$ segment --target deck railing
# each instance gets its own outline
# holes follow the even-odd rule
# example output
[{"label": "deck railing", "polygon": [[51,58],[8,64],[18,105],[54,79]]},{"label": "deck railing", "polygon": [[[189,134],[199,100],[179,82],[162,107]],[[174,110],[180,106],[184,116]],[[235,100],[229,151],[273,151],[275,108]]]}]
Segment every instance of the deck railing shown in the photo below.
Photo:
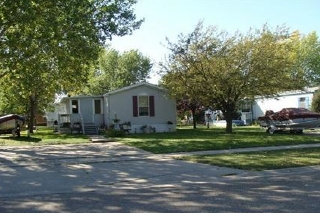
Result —
[{"label": "deck railing", "polygon": [[84,127],[83,118],[81,114],[82,113],[74,114],[69,114],[63,113],[65,114],[59,114],[58,117],[59,129],[62,128],[68,128],[72,129],[72,128],[76,122],[77,123],[81,124],[82,132],[84,132]]}]

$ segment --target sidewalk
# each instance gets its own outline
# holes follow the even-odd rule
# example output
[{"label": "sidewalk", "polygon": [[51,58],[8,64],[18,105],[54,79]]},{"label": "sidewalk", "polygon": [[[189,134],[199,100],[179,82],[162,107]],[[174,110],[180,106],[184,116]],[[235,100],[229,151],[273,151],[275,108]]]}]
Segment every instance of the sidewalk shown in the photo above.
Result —
[{"label": "sidewalk", "polygon": [[167,154],[163,154],[164,157],[170,157],[174,158],[177,157],[181,157],[191,155],[213,155],[222,154],[241,153],[250,152],[263,151],[282,150],[292,149],[307,148],[311,148],[320,147],[320,143],[315,143],[317,144],[306,144],[294,145],[276,146],[258,147],[244,148],[240,148],[224,150],[211,150],[205,151],[185,152],[173,153]]},{"label": "sidewalk", "polygon": [[[196,151],[192,152],[182,152],[163,154],[156,154],[150,153],[146,151],[135,148],[134,149],[138,152],[135,154],[139,155],[139,150],[144,157],[149,154],[148,158],[158,158],[156,159],[165,158],[174,158],[192,155],[216,155],[221,154],[242,153],[251,152],[262,151],[283,150],[293,149],[306,148],[313,148],[320,147],[320,143],[317,143],[313,144],[308,144],[290,145],[276,146],[256,147],[244,148],[240,148],[221,150]],[[100,135],[94,135],[90,136],[90,138],[93,144],[94,143],[116,142],[110,138],[106,138]],[[314,133],[314,132],[310,133],[307,134],[319,134],[319,132]]]},{"label": "sidewalk", "polygon": [[92,143],[98,143],[109,142],[113,142],[116,141],[110,138],[107,138],[101,135],[89,135],[89,137]]},{"label": "sidewalk", "polygon": [[[0,197],[11,197],[48,194],[66,193],[75,193],[89,191],[104,190],[108,187],[124,187],[147,188],[155,186],[179,186],[182,184],[192,184],[214,183],[224,180],[246,180],[259,177],[269,177],[273,176],[284,177],[288,177],[294,175],[299,176],[307,174],[319,174],[320,166],[292,168],[278,170],[258,171],[249,171],[225,167],[214,166],[205,164],[201,164],[185,161],[174,160],[173,157],[196,154],[215,154],[269,150],[290,149],[312,147],[320,147],[320,144],[310,144],[290,146],[261,147],[226,150],[193,152],[185,153],[159,154],[153,154],[137,148],[124,145],[118,142],[96,142],[98,143],[70,145],[57,145],[14,147],[4,147],[0,148]],[[98,137],[94,139],[104,139]]]},{"label": "sidewalk", "polygon": [[[103,141],[94,143],[66,145],[56,145],[13,147],[0,147],[0,212],[107,212],[134,212],[167,212],[166,206],[173,207],[171,212],[273,212],[287,206],[281,206],[284,200],[290,208],[289,212],[317,212],[317,211],[310,211],[310,206],[315,205],[318,211],[317,200],[320,189],[320,166],[262,171],[249,171],[176,160],[171,157],[181,154],[212,154],[275,149],[311,147],[319,147],[320,144],[242,149],[185,153],[176,153],[164,155],[151,153],[116,142],[104,142],[103,138],[95,137]],[[244,210],[238,210],[240,206],[252,206],[252,211]],[[297,206],[292,206],[293,202]],[[259,206],[259,211],[255,207]]]}]

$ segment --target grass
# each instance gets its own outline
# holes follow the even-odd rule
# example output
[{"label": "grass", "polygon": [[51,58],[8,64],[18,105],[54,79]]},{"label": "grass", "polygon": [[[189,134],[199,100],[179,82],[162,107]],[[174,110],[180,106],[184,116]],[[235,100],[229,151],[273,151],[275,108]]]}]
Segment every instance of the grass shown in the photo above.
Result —
[{"label": "grass", "polygon": [[40,127],[38,130],[29,137],[27,137],[27,133],[26,131],[22,131],[21,133],[21,137],[12,137],[12,135],[0,135],[0,146],[14,146],[35,145],[47,145],[68,144],[75,144],[86,143],[90,142],[88,137],[86,135],[66,134],[60,134],[54,133],[52,129],[44,127]]},{"label": "grass", "polygon": [[209,164],[219,166],[237,168],[235,169],[253,170],[257,171],[274,169],[278,169],[296,167],[318,165],[320,164],[320,148],[306,148],[302,149],[288,150],[266,151],[243,153],[228,154],[214,155],[204,156],[196,155],[177,158],[178,159],[191,161],[193,162]]},{"label": "grass", "polygon": [[258,127],[238,127],[234,128],[234,133],[230,134],[226,134],[224,128],[212,128],[208,129],[203,127],[194,130],[189,127],[179,128],[176,132],[166,133],[135,134],[128,135],[123,138],[118,138],[119,141],[131,146],[133,146],[157,154],[163,153],[186,152],[194,151],[217,150],[238,148],[257,147],[269,146],[290,145],[316,143],[320,143],[320,138],[312,135],[298,135],[285,133],[272,135],[268,134],[262,129]]},{"label": "grass", "polygon": [[[309,135],[296,135],[287,133],[270,135],[265,133],[263,129],[256,127],[238,127],[234,128],[234,133],[230,134],[226,134],[224,128],[206,128],[201,126],[197,129],[191,129],[191,127],[178,128],[176,132],[164,133],[136,134],[126,135],[125,137],[117,138],[117,140],[131,146],[133,146],[155,153],[167,153],[197,151],[229,149],[236,148],[255,147],[319,143],[320,137]],[[229,154],[205,156],[188,156],[179,159],[216,165],[248,170],[257,170],[276,169],[301,166],[320,165],[320,148],[311,148],[309,149],[283,150],[277,151],[252,152],[248,153]],[[22,132],[20,137],[13,138],[11,135],[0,135],[0,145],[14,146],[33,145],[81,144],[89,142],[89,138],[85,135],[59,134],[53,132],[52,129],[42,127],[28,138],[25,130]]]}]

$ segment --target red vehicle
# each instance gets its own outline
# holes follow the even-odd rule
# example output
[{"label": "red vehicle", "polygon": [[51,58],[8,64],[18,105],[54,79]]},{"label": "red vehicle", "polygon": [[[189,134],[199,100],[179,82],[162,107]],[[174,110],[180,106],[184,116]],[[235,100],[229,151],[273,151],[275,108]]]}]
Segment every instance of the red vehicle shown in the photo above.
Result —
[{"label": "red vehicle", "polygon": [[265,116],[259,117],[258,120],[261,127],[267,128],[267,132],[272,134],[276,131],[288,130],[292,133],[303,133],[303,129],[311,129],[316,128],[320,126],[320,113],[313,112],[307,109],[303,108],[284,108],[278,112],[268,111],[266,112]]},{"label": "red vehicle", "polygon": [[7,115],[0,117],[0,134],[14,134],[12,135],[16,136],[20,137],[20,130],[23,125],[25,122],[25,118],[22,116],[14,114],[10,114],[8,115]]}]

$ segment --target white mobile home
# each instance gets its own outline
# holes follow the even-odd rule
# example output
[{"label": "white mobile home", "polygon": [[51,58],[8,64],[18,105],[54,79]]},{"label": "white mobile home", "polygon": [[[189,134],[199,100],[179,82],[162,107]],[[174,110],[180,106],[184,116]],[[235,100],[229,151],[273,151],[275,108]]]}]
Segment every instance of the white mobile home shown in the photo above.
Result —
[{"label": "white mobile home", "polygon": [[271,110],[275,112],[279,111],[284,108],[302,108],[311,109],[311,106],[313,95],[319,88],[318,87],[314,87],[312,88],[307,88],[304,90],[290,91],[283,93],[281,93],[278,97],[261,99],[256,99],[253,105],[252,106],[252,116],[253,120],[255,120],[259,117],[264,115],[267,110]]},{"label": "white mobile home", "polygon": [[[100,96],[79,96],[65,97],[61,100],[61,104],[64,105],[64,111],[59,113],[58,121],[60,126],[67,127],[72,129],[75,125],[78,131],[80,131],[86,134],[93,134],[97,133],[97,129],[102,126],[106,126],[109,127],[113,125],[116,127],[124,123],[130,123],[131,128],[127,131],[134,133],[142,132],[149,129],[149,131],[161,132],[170,131],[175,129],[176,111],[176,105],[175,101],[169,98],[166,91],[162,88],[149,83],[139,83],[110,92]],[[171,121],[175,125],[168,127],[168,121]]]},{"label": "white mobile home", "polygon": [[168,131],[168,121],[175,123],[176,117],[176,102],[168,97],[165,90],[157,86],[147,83],[141,83],[110,92],[104,95],[106,113],[105,114],[105,120],[108,124],[112,123],[115,118],[120,120],[120,122],[131,122],[131,132],[141,132],[141,126],[148,126],[154,128],[156,132],[163,132]]}]

